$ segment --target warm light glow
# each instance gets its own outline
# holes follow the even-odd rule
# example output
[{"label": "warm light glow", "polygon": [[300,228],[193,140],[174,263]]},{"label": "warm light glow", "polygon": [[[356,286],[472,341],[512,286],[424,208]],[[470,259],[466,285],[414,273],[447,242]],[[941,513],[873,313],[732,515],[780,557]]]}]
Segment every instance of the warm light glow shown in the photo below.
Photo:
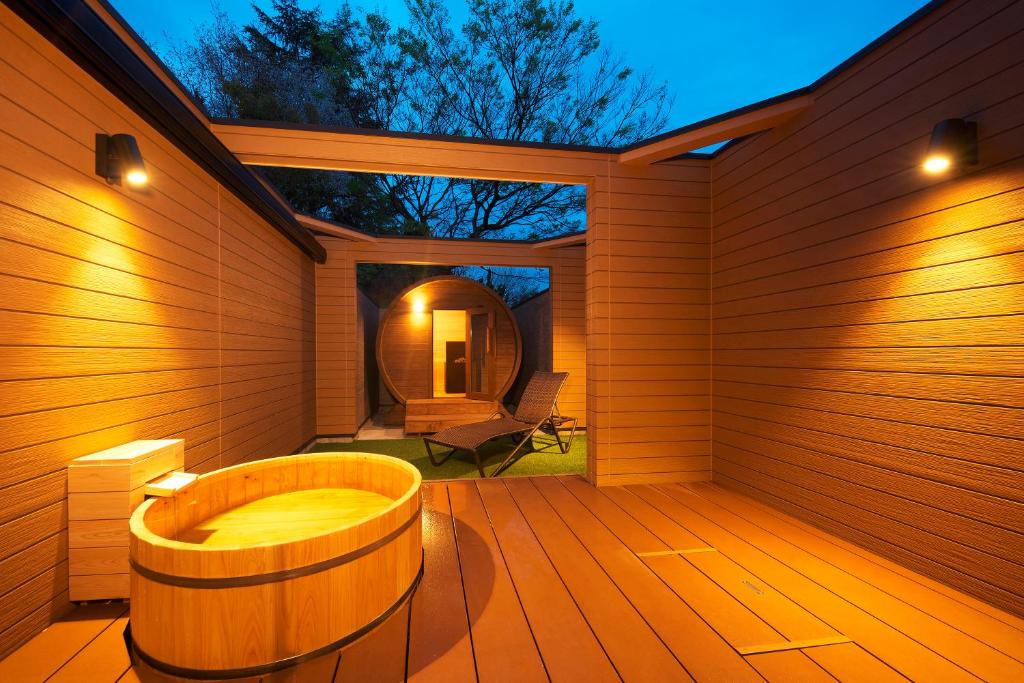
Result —
[{"label": "warm light glow", "polygon": [[139,170],[131,170],[126,175],[126,181],[131,185],[137,187],[145,185],[148,181],[148,175],[145,171]]},{"label": "warm light glow", "polygon": [[425,299],[421,296],[415,296],[412,301],[412,309],[413,313],[418,314],[422,314],[426,312],[426,304]]},{"label": "warm light glow", "polygon": [[926,159],[923,165],[925,171],[932,174],[937,174],[946,171],[951,165],[951,161],[949,157],[944,155],[933,155],[926,158]]},{"label": "warm light glow", "polygon": [[[465,392],[450,394],[446,392],[446,375],[447,347],[446,342],[466,342],[466,310],[440,310],[434,309],[432,313],[433,321],[433,397],[460,396],[465,396]],[[464,376],[465,365],[463,364],[458,367]]]},{"label": "warm light glow", "polygon": [[140,150],[134,137],[127,134],[108,135],[103,133],[97,133],[95,137],[95,172],[110,184],[119,186],[123,182],[135,188],[139,188],[148,184],[148,177]]}]

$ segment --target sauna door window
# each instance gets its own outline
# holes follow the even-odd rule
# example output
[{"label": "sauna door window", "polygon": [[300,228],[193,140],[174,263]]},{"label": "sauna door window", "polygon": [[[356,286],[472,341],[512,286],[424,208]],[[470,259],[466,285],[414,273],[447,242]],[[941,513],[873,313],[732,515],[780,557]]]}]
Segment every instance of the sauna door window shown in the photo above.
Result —
[{"label": "sauna door window", "polygon": [[467,314],[466,310],[433,310],[433,394],[434,398],[443,397],[466,396],[467,364],[466,344]]}]

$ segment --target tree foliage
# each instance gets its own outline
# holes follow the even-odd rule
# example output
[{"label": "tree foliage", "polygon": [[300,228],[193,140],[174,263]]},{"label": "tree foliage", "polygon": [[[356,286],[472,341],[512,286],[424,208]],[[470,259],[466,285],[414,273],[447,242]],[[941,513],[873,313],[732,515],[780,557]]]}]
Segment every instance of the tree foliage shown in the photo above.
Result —
[{"label": "tree foliage", "polygon": [[[442,0],[407,0],[409,25],[394,27],[384,15],[370,13],[357,18],[346,3],[330,18],[319,9],[302,9],[295,0],[274,0],[268,12],[255,5],[256,21],[239,28],[223,13],[171,56],[179,76],[213,116],[374,128],[513,141],[606,146],[625,144],[661,131],[669,103],[665,86],[633,70],[601,44],[596,21],[581,18],[568,0],[467,0],[468,18],[457,30]],[[583,228],[584,195],[578,187],[412,176],[332,173],[291,169],[269,169],[266,173],[297,209],[371,231],[457,237],[542,238]]]},{"label": "tree foliage", "polygon": [[[373,115],[386,129],[425,132],[499,140],[602,146],[625,144],[658,132],[664,127],[668,103],[666,86],[655,84],[648,75],[637,75],[610,51],[600,47],[597,22],[578,18],[572,3],[564,0],[468,0],[468,21],[456,32],[442,0],[407,0],[410,25],[393,29],[383,16],[368,15],[364,65],[372,85]],[[432,233],[447,237],[503,237],[540,238],[581,230],[586,197],[580,188],[555,185],[452,179],[385,177],[381,184],[397,198],[407,220],[430,226]]]},{"label": "tree foliage", "polygon": [[[442,0],[406,0],[409,22],[396,27],[381,13],[355,14],[344,0],[332,17],[318,8],[303,9],[296,0],[273,0],[268,11],[254,4],[255,20],[240,28],[223,12],[197,31],[191,42],[173,49],[169,60],[181,80],[212,116],[438,134],[510,141],[573,145],[610,146],[626,144],[659,132],[665,125],[669,103],[666,86],[635,72],[600,42],[597,22],[580,17],[569,0],[467,0],[468,20],[456,28]],[[370,232],[448,237],[537,239],[584,229],[585,195],[580,187],[431,177],[346,173],[268,167],[264,173],[297,210]],[[515,298],[532,295],[528,282],[496,269],[483,271],[492,287],[506,287]],[[366,285],[385,271],[362,270],[359,281]],[[411,269],[400,281],[416,276]]]},{"label": "tree foliage", "polygon": [[[381,127],[373,114],[374,104],[364,86],[362,27],[345,4],[331,17],[325,17],[320,9],[304,10],[293,0],[273,0],[269,13],[254,5],[255,21],[240,28],[223,12],[215,14],[212,23],[198,27],[192,42],[171,50],[170,63],[181,81],[212,116],[232,118],[370,128]],[[347,174],[303,169],[265,168],[263,172],[297,210],[366,230],[393,223],[395,213],[390,196],[372,179],[362,174]]]}]

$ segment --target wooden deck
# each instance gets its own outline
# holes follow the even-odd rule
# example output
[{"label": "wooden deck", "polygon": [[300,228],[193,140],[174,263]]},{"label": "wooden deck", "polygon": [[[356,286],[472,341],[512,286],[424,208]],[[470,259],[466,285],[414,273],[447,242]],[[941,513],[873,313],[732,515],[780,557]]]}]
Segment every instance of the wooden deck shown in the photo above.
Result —
[{"label": "wooden deck", "polygon": [[[1024,621],[1005,613],[724,488],[709,484],[647,486],[595,489],[577,477],[444,482],[425,485],[425,575],[409,615],[388,621],[383,630],[410,632],[408,654],[375,646],[311,662],[302,672],[264,677],[264,681],[399,680],[404,666],[413,681],[540,681],[819,680],[1019,681],[1024,679]],[[168,680],[130,669],[121,634],[127,616],[123,604],[85,607],[49,629],[0,664],[1,681],[109,681]],[[391,670],[370,675],[365,667],[369,661],[384,661]]]}]

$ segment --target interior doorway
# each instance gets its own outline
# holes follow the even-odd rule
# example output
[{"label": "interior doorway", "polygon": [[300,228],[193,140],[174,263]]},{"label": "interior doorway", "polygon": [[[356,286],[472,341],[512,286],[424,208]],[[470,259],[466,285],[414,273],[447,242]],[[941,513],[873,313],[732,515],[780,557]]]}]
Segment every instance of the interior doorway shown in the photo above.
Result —
[{"label": "interior doorway", "polygon": [[433,310],[432,333],[433,357],[433,398],[449,397],[465,397],[467,392],[467,377],[469,370],[467,354],[467,310]]}]

